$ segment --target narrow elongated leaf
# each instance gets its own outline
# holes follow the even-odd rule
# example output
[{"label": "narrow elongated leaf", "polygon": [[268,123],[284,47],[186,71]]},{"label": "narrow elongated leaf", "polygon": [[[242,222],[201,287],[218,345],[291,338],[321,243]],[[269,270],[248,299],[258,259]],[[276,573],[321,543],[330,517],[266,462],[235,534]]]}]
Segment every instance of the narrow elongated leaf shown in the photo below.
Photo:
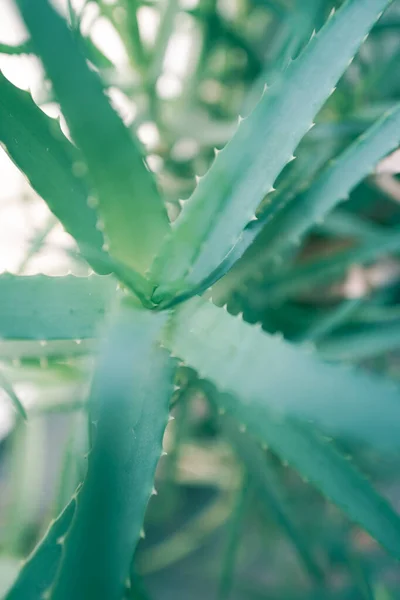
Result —
[{"label": "narrow elongated leaf", "polygon": [[6,393],[10,399],[12,403],[14,408],[24,420],[27,420],[27,416],[26,411],[23,404],[16,393],[12,384],[9,380],[4,374],[4,373],[0,371],[0,386]]},{"label": "narrow elongated leaf", "polygon": [[380,258],[400,251],[400,228],[396,227],[379,236],[371,237],[360,245],[350,249],[341,251],[328,256],[307,261],[276,273],[269,278],[265,277],[262,285],[268,294],[269,301],[275,302],[310,288],[314,285],[329,283],[339,278],[354,265],[368,264]]},{"label": "narrow elongated leaf", "polygon": [[364,360],[376,356],[382,355],[386,353],[400,348],[400,322],[383,323],[347,332],[338,332],[325,339],[318,345],[318,349],[321,356],[329,360]]},{"label": "narrow elongated leaf", "polygon": [[16,0],[23,18],[31,34],[33,46],[40,57],[49,76],[74,140],[82,152],[88,171],[88,176],[94,187],[98,208],[111,253],[117,259],[142,272],[148,268],[164,236],[169,228],[168,218],[151,173],[145,165],[138,143],[111,107],[105,95],[102,84],[97,74],[89,68],[65,22],[50,5],[48,0]]},{"label": "narrow elongated leaf", "polygon": [[[12,160],[28,179],[32,187],[46,202],[50,209],[61,222],[67,232],[73,236],[79,245],[86,245],[101,253],[104,242],[103,234],[96,228],[97,216],[94,210],[87,204],[91,193],[90,188],[83,178],[78,175],[82,162],[81,154],[67,139],[62,132],[58,121],[47,116],[33,101],[29,93],[21,90],[9,82],[0,71],[0,140]],[[94,269],[100,273],[110,272],[94,257],[89,257],[83,248],[83,254]]]},{"label": "narrow elongated leaf", "polygon": [[287,205],[274,219],[273,228],[273,235],[268,239],[268,233],[264,242],[268,248],[265,258],[272,257],[294,243],[299,243],[302,236],[316,223],[321,223],[338,202],[347,199],[352,189],[369,174],[380,160],[400,144],[400,104],[380,119],[368,130],[363,134],[336,159],[327,166],[309,189]]},{"label": "narrow elongated leaf", "polygon": [[219,584],[218,600],[224,600],[231,596],[235,582],[235,575],[243,532],[245,525],[245,520],[249,502],[250,492],[250,478],[245,476],[237,493],[236,501],[231,516],[230,521],[227,526],[227,539],[226,548],[223,555],[222,566]]},{"label": "narrow elongated leaf", "polygon": [[71,523],[75,508],[76,503],[74,497],[62,512],[57,519],[52,522],[43,538],[36,547],[32,553],[23,564],[17,578],[5,598],[5,600],[42,600],[44,593],[52,583],[58,569],[62,552],[62,548],[61,541],[65,535]]},{"label": "narrow elongated leaf", "polygon": [[399,447],[400,393],[395,384],[356,370],[323,362],[316,353],[307,348],[295,347],[277,336],[269,335],[256,326],[250,325],[208,302],[198,298],[190,301],[176,311],[164,333],[164,344],[176,355],[197,371],[201,377],[211,380],[219,390],[235,394],[241,401],[237,404],[238,418],[243,419],[242,411],[248,411],[246,419],[249,424],[264,420],[267,410],[274,410],[280,414],[314,421],[328,433],[350,437],[391,450]]},{"label": "narrow elongated leaf", "polygon": [[61,566],[50,596],[55,600],[87,600],[91,598],[104,598],[118,600],[122,597],[134,551],[139,539],[147,503],[152,492],[155,469],[162,450],[162,439],[168,418],[168,409],[173,380],[174,362],[156,343],[166,316],[162,313],[151,313],[125,304],[118,314],[110,331],[95,374],[91,394],[91,416],[94,426],[93,446],[89,455],[87,476],[77,496],[77,505],[71,528],[65,537]]},{"label": "narrow elongated leaf", "polygon": [[309,328],[305,332],[302,339],[315,342],[326,337],[350,318],[358,309],[364,300],[363,298],[356,298],[343,301],[336,307],[327,311],[328,312],[318,319],[315,319]]},{"label": "narrow elongated leaf", "polygon": [[[249,427],[259,440],[267,444],[284,461],[298,471],[301,476],[316,486],[324,495],[338,506],[353,521],[359,524],[365,529],[391,553],[400,558],[400,518],[389,505],[384,498],[377,493],[370,484],[347,459],[339,454],[331,443],[326,441],[309,427],[295,423],[266,414],[264,419],[252,422]],[[235,410],[236,415],[245,418],[246,408],[239,400],[232,397],[229,401],[225,395],[226,408]]]},{"label": "narrow elongated leaf", "polygon": [[6,274],[0,276],[0,339],[5,340],[79,340],[95,337],[97,329],[116,294],[116,283],[112,278],[93,275],[88,277],[77,277],[70,275],[63,277],[50,277],[42,275],[26,276],[17,276]]},{"label": "narrow elongated leaf", "polygon": [[305,543],[302,532],[298,529],[285,497],[285,492],[270,460],[259,444],[240,432],[235,421],[225,415],[221,420],[230,440],[237,451],[239,457],[243,462],[250,476],[252,484],[260,501],[266,510],[288,538],[308,572],[312,580],[321,583],[323,579],[323,572],[313,556],[312,550],[307,542]]},{"label": "narrow elongated leaf", "polygon": [[182,286],[182,279],[193,286],[210,274],[224,258],[235,243],[244,227],[252,218],[262,198],[270,191],[275,180],[292,156],[297,145],[312,125],[314,117],[328,97],[365,37],[388,2],[387,0],[348,0],[341,8],[312,39],[298,59],[291,63],[284,73],[262,97],[256,108],[249,117],[241,122],[232,140],[217,156],[210,170],[200,181],[194,193],[184,207],[153,266],[154,280],[162,282],[155,298],[161,298]]}]

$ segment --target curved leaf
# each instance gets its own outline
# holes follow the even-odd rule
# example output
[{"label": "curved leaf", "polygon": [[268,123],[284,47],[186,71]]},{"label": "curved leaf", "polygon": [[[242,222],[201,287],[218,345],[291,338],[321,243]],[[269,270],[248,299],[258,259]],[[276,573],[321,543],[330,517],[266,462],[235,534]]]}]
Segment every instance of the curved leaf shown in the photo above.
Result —
[{"label": "curved leaf", "polygon": [[70,275],[63,277],[51,277],[43,275],[25,276],[16,276],[4,273],[0,278],[0,340],[33,340],[37,341],[56,340],[79,340],[95,337],[98,326],[116,295],[116,283],[112,278],[93,275],[88,277],[77,277]]},{"label": "curved leaf", "polygon": [[164,343],[172,352],[197,371],[201,377],[212,381],[219,390],[234,394],[241,400],[237,404],[238,418],[249,424],[263,421],[268,411],[273,410],[280,414],[305,420],[312,420],[330,434],[347,436],[390,450],[399,449],[400,394],[395,383],[381,379],[358,370],[323,362],[312,348],[293,346],[280,337],[267,334],[257,327],[244,322],[241,317],[236,318],[209,302],[196,298],[188,302],[173,314],[163,336]]},{"label": "curved leaf", "polygon": [[[377,493],[366,478],[343,456],[338,453],[332,443],[323,438],[310,427],[278,418],[271,413],[262,420],[252,423],[251,430],[262,443],[266,443],[285,463],[291,465],[304,479],[317,487],[326,497],[337,505],[350,519],[363,527],[393,555],[400,559],[400,519],[384,498]],[[235,411],[239,417],[238,399],[230,398],[230,408],[236,407]]]},{"label": "curved leaf", "polygon": [[89,454],[87,475],[77,497],[77,505],[72,524],[63,542],[63,555],[61,565],[50,597],[56,600],[86,600],[90,598],[104,598],[118,600],[122,597],[134,551],[140,536],[147,503],[152,492],[155,469],[162,450],[162,439],[167,421],[174,369],[174,363],[165,351],[159,348],[156,340],[165,321],[165,315],[146,311],[125,304],[118,313],[110,330],[98,364],[91,390],[91,418],[94,426],[93,447]]},{"label": "curved leaf", "polygon": [[52,522],[43,538],[36,547],[32,553],[23,564],[15,581],[4,600],[42,600],[44,592],[46,591],[53,581],[60,562],[62,551],[62,546],[60,542],[70,526],[75,509],[76,502],[74,497],[62,512],[57,519]]},{"label": "curved leaf", "polygon": [[[21,90],[8,81],[0,71],[0,140],[15,165],[24,173],[32,187],[46,202],[53,213],[61,222],[66,231],[72,235],[80,246],[86,245],[101,253],[104,242],[103,234],[96,228],[97,216],[93,208],[88,205],[91,191],[84,179],[77,174],[82,161],[80,153],[67,139],[62,132],[58,121],[47,116],[33,101],[29,93]],[[102,263],[94,257],[88,255],[82,246],[83,254],[94,269],[100,273],[109,273]]]},{"label": "curved leaf", "polygon": [[84,159],[82,170],[87,166],[89,178],[95,189],[96,198],[91,200],[98,203],[98,208],[111,254],[118,260],[143,273],[149,266],[164,236],[169,229],[167,214],[151,173],[145,165],[138,143],[112,108],[104,93],[103,86],[97,74],[90,69],[71,32],[64,21],[46,0],[17,0],[20,11],[31,35],[33,47],[42,60],[51,81],[74,140],[82,152]]},{"label": "curved leaf", "polygon": [[208,173],[200,180],[194,193],[184,206],[152,267],[153,281],[161,283],[154,299],[159,300],[182,289],[184,280],[186,285],[194,286],[210,274],[227,255],[248,222],[252,220],[260,202],[271,189],[278,175],[290,160],[297,145],[313,124],[313,119],[332,91],[365,37],[387,4],[389,0],[348,0],[328,21],[318,34],[313,37],[298,59],[291,63],[284,73],[263,95],[258,105],[248,118],[242,120],[233,138],[217,156]]}]

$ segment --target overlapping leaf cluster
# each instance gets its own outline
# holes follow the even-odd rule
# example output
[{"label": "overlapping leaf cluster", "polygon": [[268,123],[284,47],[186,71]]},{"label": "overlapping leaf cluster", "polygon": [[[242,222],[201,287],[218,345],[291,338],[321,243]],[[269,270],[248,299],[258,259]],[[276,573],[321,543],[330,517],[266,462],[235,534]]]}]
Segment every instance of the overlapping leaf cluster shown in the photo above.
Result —
[{"label": "overlapping leaf cluster", "polygon": [[[0,276],[0,333],[6,359],[74,357],[78,366],[97,344],[105,320],[109,322],[101,342],[87,407],[90,427],[90,449],[80,487],[23,566],[6,596],[7,600],[93,598],[119,600],[136,585],[131,566],[153,485],[171,399],[183,406],[191,394],[203,394],[220,415],[222,430],[243,462],[246,473],[234,514],[232,544],[228,547],[221,594],[226,594],[234,563],[239,526],[246,500],[243,489],[251,488],[268,505],[301,556],[312,577],[321,584],[325,572],[288,518],[267,448],[301,475],[396,557],[400,559],[400,516],[344,455],[340,446],[357,442],[388,453],[399,451],[400,390],[393,380],[365,372],[361,367],[333,363],[351,352],[355,362],[398,347],[398,315],[391,301],[395,292],[390,285],[370,298],[334,300],[340,282],[353,265],[368,265],[400,250],[398,224],[380,225],[361,218],[359,209],[336,207],[356,192],[382,159],[400,146],[400,106],[392,89],[388,104],[369,127],[331,137],[323,130],[333,124],[313,123],[322,108],[334,110],[332,92],[388,4],[388,0],[347,0],[316,33],[305,30],[287,51],[298,56],[261,71],[257,57],[247,52],[257,78],[252,104],[260,84],[271,81],[211,165],[172,223],[167,216],[167,204],[149,168],[143,150],[134,132],[124,124],[109,102],[106,77],[102,79],[93,64],[102,69],[102,59],[79,36],[46,0],[15,0],[30,35],[28,50],[40,57],[73,141],[22,91],[0,74],[0,139],[6,151],[63,226],[75,238],[81,254],[95,272],[88,277]],[[126,19],[120,33],[138,70],[149,75],[151,98],[177,6],[168,2],[152,61],[138,42],[136,12],[121,2]],[[310,231],[314,236],[356,240],[323,258],[313,253]],[[330,299],[329,304],[310,309],[307,295],[313,290]],[[219,12],[211,7],[205,21],[212,30],[221,26]],[[6,379],[3,387],[15,403],[19,401]],[[173,394],[173,380],[187,383]],[[112,21],[115,14],[98,3]],[[313,23],[325,13],[313,13]]]}]

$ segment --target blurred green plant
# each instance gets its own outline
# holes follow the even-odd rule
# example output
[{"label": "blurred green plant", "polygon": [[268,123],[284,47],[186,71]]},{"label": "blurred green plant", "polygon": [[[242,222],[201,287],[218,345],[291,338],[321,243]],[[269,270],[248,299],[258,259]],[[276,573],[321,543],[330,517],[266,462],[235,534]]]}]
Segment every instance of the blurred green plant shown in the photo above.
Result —
[{"label": "blurred green plant", "polygon": [[[32,548],[38,519],[29,506],[32,483],[24,469],[19,436],[46,413],[84,414],[88,424],[88,455],[81,421],[65,452],[54,513],[61,511],[20,568],[4,585],[5,600],[146,598],[154,572],[168,571],[160,597],[181,594],[175,563],[197,559],[200,574],[204,570],[200,548],[223,527],[226,533],[219,570],[214,560],[199,596],[236,597],[380,598],[392,592],[379,579],[391,563],[366,536],[357,548],[354,528],[333,510],[332,503],[396,558],[400,558],[400,516],[364,475],[370,454],[384,456],[389,465],[399,451],[400,404],[395,350],[400,347],[398,298],[399,204],[397,173],[379,174],[383,159],[399,147],[400,134],[398,2],[382,14],[389,0],[346,0],[336,11],[331,2],[209,2],[187,3],[96,2],[98,13],[111,23],[124,45],[129,67],[121,74],[81,25],[90,2],[61,16],[47,0],[14,0],[31,37],[18,48],[0,44],[0,53],[37,55],[52,86],[43,86],[42,101],[58,101],[72,142],[32,98],[0,73],[0,140],[6,152],[77,244],[71,261],[85,260],[91,271],[87,277],[24,276],[25,263],[41,248],[55,223],[52,219],[34,241],[18,275],[0,275],[1,386],[20,414],[13,438],[15,491],[2,553],[20,555]],[[310,582],[283,579],[271,594],[265,577],[252,577],[255,541],[269,517],[278,525],[298,555]],[[200,42],[177,96],[168,99],[162,91],[165,61],[179,27],[195,30]],[[24,408],[13,383],[26,379],[45,388],[51,380],[67,388],[65,401]],[[164,436],[170,452],[166,468],[161,460],[158,508],[147,510],[151,539],[140,543],[148,500],[157,493],[153,483]],[[125,124],[109,99],[114,89],[137,102],[138,114],[132,126]],[[185,501],[185,474],[200,464],[206,450],[203,493]],[[153,46],[145,44],[138,16],[142,8],[159,11],[160,21]],[[159,140],[148,157],[136,134],[145,123],[155,126]],[[258,557],[264,571],[276,561],[265,549],[265,531]],[[176,434],[164,435],[171,408],[177,416]],[[380,279],[372,275],[391,255],[389,274]],[[195,460],[185,472],[190,443],[196,446]],[[325,496],[326,502],[296,478],[296,473]],[[232,118],[240,105],[245,116],[234,126]],[[38,448],[38,433],[25,453]],[[192,188],[195,171],[205,172]],[[148,166],[159,164],[157,180]],[[240,561],[242,546],[251,551]]]}]

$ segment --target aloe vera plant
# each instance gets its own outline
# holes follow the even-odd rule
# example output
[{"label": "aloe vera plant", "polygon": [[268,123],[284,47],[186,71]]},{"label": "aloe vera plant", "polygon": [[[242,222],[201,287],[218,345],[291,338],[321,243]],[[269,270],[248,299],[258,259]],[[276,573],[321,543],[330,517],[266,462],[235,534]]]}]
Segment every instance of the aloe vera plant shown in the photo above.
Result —
[{"label": "aloe vera plant", "polygon": [[[333,102],[335,88],[389,4],[388,0],[345,0],[337,10],[326,11],[325,3],[314,2],[290,47],[297,57],[262,68],[244,38],[240,42],[258,76],[252,98],[263,84],[256,106],[239,124],[186,201],[181,202],[178,216],[169,219],[167,208],[176,207],[150,170],[136,131],[124,123],[110,102],[107,64],[82,35],[71,4],[69,22],[46,0],[14,0],[30,37],[20,50],[39,57],[71,137],[24,92],[0,72],[0,140],[8,155],[76,243],[76,253],[90,268],[89,276],[0,275],[0,329],[2,358],[7,368],[44,364],[50,373],[68,368],[74,381],[87,380],[88,359],[95,355],[94,376],[79,408],[87,415],[90,446],[77,489],[24,563],[4,599],[9,600],[141,598],[142,594],[135,557],[149,499],[156,494],[154,477],[172,404],[179,410],[194,397],[204,397],[247,474],[240,481],[219,596],[229,598],[243,519],[251,492],[267,507],[286,534],[316,586],[326,585],[326,568],[303,539],[282,499],[274,456],[289,466],[395,557],[400,559],[400,515],[345,455],[344,447],[356,444],[391,456],[400,450],[400,394],[397,382],[387,374],[368,373],[362,364],[341,364],[341,358],[361,360],[399,347],[397,314],[388,290],[318,309],[316,316],[301,303],[302,294],[321,285],[328,295],[353,265],[369,265],[400,250],[398,224],[366,223],[361,216],[337,205],[357,192],[380,162],[400,145],[400,104],[394,100],[371,123],[325,147],[328,155],[317,164],[316,147],[325,134],[317,116]],[[117,29],[131,62],[144,78],[150,109],[157,113],[157,85],[179,3],[168,2],[152,55],[142,43],[135,4],[120,0],[117,6],[97,0],[98,8]],[[301,258],[311,233],[341,237],[343,231],[357,241],[324,257]],[[203,22],[237,46],[238,34],[228,27],[211,1]],[[23,417],[30,418],[5,374],[0,383]],[[19,54],[18,48],[0,47],[0,52]],[[390,322],[385,329],[378,324],[383,313]],[[308,27],[327,18],[317,33]],[[188,11],[193,18],[203,15],[200,8]],[[274,3],[277,16],[285,3]]]}]

